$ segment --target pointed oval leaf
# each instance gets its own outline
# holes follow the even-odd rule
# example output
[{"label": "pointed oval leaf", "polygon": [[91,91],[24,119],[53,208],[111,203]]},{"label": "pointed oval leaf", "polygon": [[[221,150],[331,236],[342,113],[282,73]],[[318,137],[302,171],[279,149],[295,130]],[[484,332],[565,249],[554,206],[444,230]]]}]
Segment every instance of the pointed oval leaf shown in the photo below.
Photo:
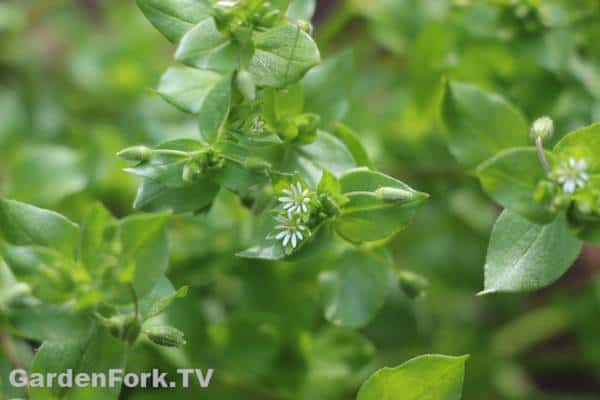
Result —
[{"label": "pointed oval leaf", "polygon": [[185,112],[196,114],[202,109],[205,102],[214,88],[219,85],[223,78],[220,74],[210,71],[196,69],[183,66],[176,66],[168,69],[161,78],[158,89],[158,93],[168,102]]},{"label": "pointed oval leaf", "polygon": [[0,199],[0,231],[7,241],[16,245],[35,245],[53,248],[66,255],[74,257],[78,243],[80,231],[77,225],[58,213],[11,200]]},{"label": "pointed oval leaf", "polygon": [[[372,171],[366,168],[357,168],[341,176],[342,193],[351,200],[343,206],[341,214],[336,221],[336,231],[347,240],[356,243],[383,240],[399,232],[407,226],[416,211],[428,197],[426,193],[417,192],[402,182],[379,172]],[[409,194],[411,198],[401,201],[387,201],[377,197],[374,193],[379,189],[384,187],[400,189]]]},{"label": "pointed oval leaf", "polygon": [[441,117],[446,129],[450,150],[456,159],[467,169],[475,168],[478,164],[490,158],[500,151],[510,147],[528,146],[529,131],[527,122],[523,115],[513,106],[500,96],[485,92],[472,85],[456,82],[448,82],[445,87],[441,108]]},{"label": "pointed oval leaf", "polygon": [[176,60],[193,67],[205,70],[211,70],[223,73],[228,73],[234,71],[237,67],[239,63],[239,51],[238,47],[231,39],[224,35],[219,31],[213,18],[207,18],[202,21],[184,35],[180,42],[175,55]]},{"label": "pointed oval leaf", "polygon": [[374,400],[391,399],[414,400],[461,400],[465,363],[468,356],[455,357],[440,355],[424,355],[412,359],[395,368],[384,368],[373,374],[363,385],[358,394],[357,400]]},{"label": "pointed oval leaf", "polygon": [[138,6],[150,22],[169,40],[176,44],[184,34],[198,23],[210,16],[211,9],[209,1],[204,0],[137,0]]},{"label": "pointed oval leaf", "polygon": [[[124,343],[114,338],[103,329],[97,329],[90,335],[75,337],[68,340],[48,341],[44,342],[37,352],[32,363],[31,372],[43,374],[60,374],[72,368],[74,376],[81,373],[91,374],[96,373],[102,373],[108,375],[110,369],[124,369],[127,352]],[[31,400],[83,399],[106,400],[115,400],[119,399],[120,384],[105,388],[95,387],[79,387],[75,385],[69,388],[64,388],[56,383],[50,387],[38,388],[31,388]]]},{"label": "pointed oval leaf", "polygon": [[256,33],[254,37],[255,51],[250,62],[248,70],[253,76],[255,83],[259,86],[283,87],[300,80],[308,70],[320,62],[320,54],[317,46],[311,37],[296,25],[288,24],[263,32]]},{"label": "pointed oval leaf", "polygon": [[529,291],[544,287],[554,282],[570,267],[581,251],[582,243],[570,233],[562,216],[549,225],[538,225],[531,222],[515,213],[508,211],[504,211],[497,220],[491,235],[485,266],[485,286],[482,293]]}]

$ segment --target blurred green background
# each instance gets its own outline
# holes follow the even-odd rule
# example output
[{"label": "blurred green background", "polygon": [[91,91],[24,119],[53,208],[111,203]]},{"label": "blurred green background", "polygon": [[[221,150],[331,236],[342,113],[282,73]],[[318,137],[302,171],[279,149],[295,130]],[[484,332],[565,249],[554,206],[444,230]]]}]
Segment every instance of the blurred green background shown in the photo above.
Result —
[{"label": "blurred green background", "polygon": [[[465,377],[464,400],[526,399],[571,400],[600,399],[600,305],[600,250],[587,246],[573,268],[557,283],[538,293],[475,297],[482,287],[485,254],[491,226],[499,211],[449,155],[437,121],[436,110],[442,77],[466,81],[504,95],[522,109],[530,120],[546,113],[555,119],[558,137],[570,130],[600,120],[600,3],[596,0],[480,0],[348,0],[318,2],[314,26],[324,59],[351,48],[355,70],[340,70],[336,79],[344,81],[345,90],[317,101],[339,101],[347,123],[359,132],[378,168],[433,196],[431,201],[418,214],[413,224],[390,244],[400,268],[421,274],[431,282],[424,297],[415,300],[392,287],[384,308],[367,328],[357,331],[333,326],[323,319],[317,275],[328,267],[327,261],[298,264],[256,262],[233,257],[249,240],[251,217],[233,196],[223,192],[207,216],[173,218],[170,230],[171,264],[168,275],[176,286],[191,285],[190,295],[170,308],[168,320],[186,334],[188,345],[177,351],[140,344],[128,362],[131,371],[188,367],[216,369],[215,380],[208,390],[165,391],[124,390],[121,398],[135,400],[176,399],[350,400],[371,371],[383,366],[394,366],[422,353],[471,354]],[[0,195],[56,210],[79,222],[96,199],[104,203],[115,216],[131,215],[137,180],[121,170],[126,166],[114,156],[117,151],[132,144],[155,144],[168,139],[196,135],[196,124],[152,92],[162,72],[170,65],[173,47],[147,22],[132,0],[1,0],[0,5]],[[20,343],[18,351],[23,360],[31,357],[35,343]],[[8,399],[22,395],[4,384],[0,396]],[[0,370],[3,376],[11,365],[0,351]]]}]

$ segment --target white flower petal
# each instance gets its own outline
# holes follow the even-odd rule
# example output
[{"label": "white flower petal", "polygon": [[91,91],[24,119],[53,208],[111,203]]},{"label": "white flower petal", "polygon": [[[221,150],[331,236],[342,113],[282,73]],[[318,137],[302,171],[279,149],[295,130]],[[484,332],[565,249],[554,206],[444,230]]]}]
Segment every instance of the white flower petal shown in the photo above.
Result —
[{"label": "white flower petal", "polygon": [[575,190],[575,183],[573,180],[569,180],[564,183],[564,191],[567,193],[573,193]]},{"label": "white flower petal", "polygon": [[283,239],[283,246],[286,246],[288,243],[290,239],[290,235],[288,233]]},{"label": "white flower petal", "polygon": [[288,231],[286,230],[281,232],[274,238],[277,240],[279,240],[282,239],[287,233],[288,235]]},{"label": "white flower petal", "polygon": [[295,234],[292,234],[291,241],[293,249],[294,248],[296,248],[297,243],[297,239]]},{"label": "white flower petal", "polygon": [[296,234],[300,240],[303,240],[304,237],[303,236],[300,232],[301,231],[297,231]]}]

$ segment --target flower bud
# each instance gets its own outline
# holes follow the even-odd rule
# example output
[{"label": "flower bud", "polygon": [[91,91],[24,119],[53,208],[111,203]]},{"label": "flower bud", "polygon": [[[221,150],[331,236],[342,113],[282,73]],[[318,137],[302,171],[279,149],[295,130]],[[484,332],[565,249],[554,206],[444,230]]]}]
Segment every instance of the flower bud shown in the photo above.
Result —
[{"label": "flower bud", "polygon": [[175,328],[168,326],[154,326],[147,328],[143,331],[151,341],[159,345],[167,347],[179,347],[185,345],[186,343],[183,333]]},{"label": "flower bud", "polygon": [[152,153],[152,149],[145,146],[140,145],[136,146],[129,147],[117,153],[117,157],[118,157],[124,160],[131,161],[140,162],[147,161],[150,157]]},{"label": "flower bud", "polygon": [[538,118],[532,125],[531,130],[531,134],[535,140],[535,138],[540,137],[543,139],[551,138],[553,134],[554,130],[554,124],[552,119],[546,116]]},{"label": "flower bud", "polygon": [[256,88],[254,80],[251,74],[245,69],[240,69],[237,74],[236,79],[237,86],[239,90],[246,99],[251,101],[255,100],[256,96]]},{"label": "flower bud", "polygon": [[271,168],[271,164],[268,162],[262,159],[255,157],[248,157],[244,162],[244,167],[249,170],[253,172],[261,172],[263,171]]},{"label": "flower bud", "polygon": [[390,187],[381,187],[375,191],[375,196],[379,199],[386,202],[399,202],[404,201],[423,200],[429,197],[427,194],[410,190],[400,188]]}]

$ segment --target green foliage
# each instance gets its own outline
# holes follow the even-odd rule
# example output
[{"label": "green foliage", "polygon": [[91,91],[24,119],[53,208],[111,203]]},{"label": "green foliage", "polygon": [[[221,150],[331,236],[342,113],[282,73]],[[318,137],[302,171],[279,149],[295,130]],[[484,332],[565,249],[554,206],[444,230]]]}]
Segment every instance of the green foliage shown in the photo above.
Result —
[{"label": "green foliage", "polygon": [[445,87],[441,108],[441,116],[447,131],[449,144],[452,153],[465,168],[472,169],[500,151],[512,147],[524,146],[528,144],[528,127],[525,119],[521,113],[499,96],[483,92],[472,85],[448,81]]},{"label": "green foliage", "polygon": [[325,317],[334,324],[354,328],[362,327],[369,323],[383,305],[384,301],[392,280],[392,274],[385,264],[375,258],[359,253],[350,252],[344,255],[340,261],[340,265],[330,271],[324,271],[319,277],[320,284],[322,289],[325,312]]},{"label": "green foliage", "polygon": [[[486,265],[485,293],[500,291],[534,290],[548,285],[557,279],[571,266],[581,249],[580,241],[573,236],[595,243],[600,205],[600,189],[596,180],[598,128],[595,124],[566,134],[550,152],[543,148],[543,142],[551,137],[553,122],[547,119],[549,126],[541,129],[537,126],[542,119],[535,121],[531,131],[536,147],[525,147],[527,136],[524,119],[514,107],[498,96],[486,93],[465,84],[448,83],[441,107],[441,113],[449,132],[449,146],[455,157],[467,168],[474,168],[484,191],[508,211],[499,218],[491,237]],[[482,123],[490,117],[488,125]]]},{"label": "green foliage", "polygon": [[480,165],[477,169],[477,175],[484,190],[496,201],[503,206],[535,222],[548,223],[554,220],[556,216],[556,210],[552,209],[551,199],[535,199],[537,185],[544,180],[547,174],[539,160],[536,149],[527,147],[528,148],[516,148],[504,150]]},{"label": "green foliage", "polygon": [[[405,0],[339,1],[332,8],[312,0],[141,0],[129,2],[107,0],[66,2],[0,1],[0,337],[0,399],[149,400],[159,399],[340,400],[355,398],[362,383],[359,398],[456,398],[475,399],[585,400],[596,398],[600,385],[592,372],[599,368],[597,255],[593,245],[600,243],[600,201],[597,140],[600,111],[599,10],[596,0],[538,2]],[[34,371],[101,371],[114,367],[143,373],[157,367],[175,377],[177,368],[215,368],[209,388],[33,389],[11,387],[7,374],[16,367]],[[416,354],[471,354],[462,387],[465,357],[422,356],[389,370]]]},{"label": "green foliage", "polygon": [[572,236],[568,230],[562,217],[547,225],[538,225],[506,210],[498,219],[492,233],[485,268],[485,288],[481,294],[508,291],[533,290],[541,288],[554,282],[571,266],[581,249],[581,242]]},{"label": "green foliage", "polygon": [[464,366],[468,356],[454,357],[435,355],[426,355],[410,360],[395,368],[386,368],[378,371],[367,380],[361,388],[357,400],[371,400],[389,398],[417,399],[427,398],[445,400],[459,400],[462,396],[462,389],[464,370]]}]

